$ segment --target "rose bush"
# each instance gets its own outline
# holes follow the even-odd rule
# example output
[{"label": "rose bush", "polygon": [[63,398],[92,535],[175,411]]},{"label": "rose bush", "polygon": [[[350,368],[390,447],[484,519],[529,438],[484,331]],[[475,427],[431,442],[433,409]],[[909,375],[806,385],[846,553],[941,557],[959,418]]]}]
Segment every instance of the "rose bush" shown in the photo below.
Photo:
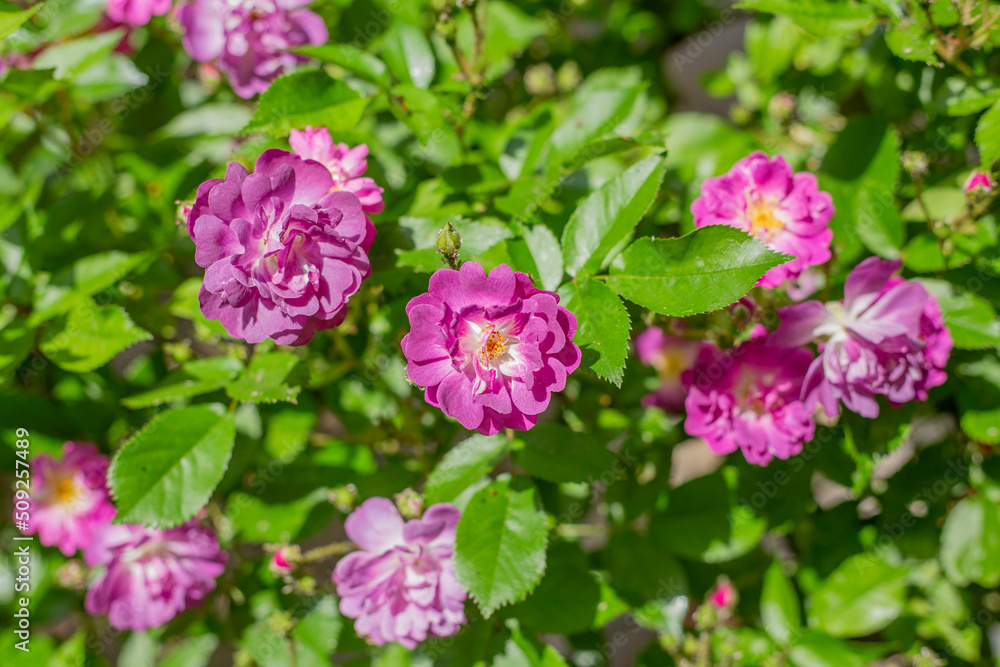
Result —
[{"label": "rose bush", "polygon": [[2,665],[498,665],[819,667],[993,665],[1000,659],[1000,250],[995,166],[1000,158],[1000,1],[744,0],[738,3],[563,0],[13,0],[0,6],[0,447],[4,516],[0,570]]}]

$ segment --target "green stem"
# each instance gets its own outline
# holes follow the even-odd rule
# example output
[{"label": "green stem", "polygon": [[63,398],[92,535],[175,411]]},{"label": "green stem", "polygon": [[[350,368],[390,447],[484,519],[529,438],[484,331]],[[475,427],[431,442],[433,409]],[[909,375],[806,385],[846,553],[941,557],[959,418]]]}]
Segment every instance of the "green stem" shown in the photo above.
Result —
[{"label": "green stem", "polygon": [[329,558],[344,555],[354,550],[357,546],[352,542],[348,541],[346,542],[338,542],[304,552],[299,562],[304,563],[317,562]]}]

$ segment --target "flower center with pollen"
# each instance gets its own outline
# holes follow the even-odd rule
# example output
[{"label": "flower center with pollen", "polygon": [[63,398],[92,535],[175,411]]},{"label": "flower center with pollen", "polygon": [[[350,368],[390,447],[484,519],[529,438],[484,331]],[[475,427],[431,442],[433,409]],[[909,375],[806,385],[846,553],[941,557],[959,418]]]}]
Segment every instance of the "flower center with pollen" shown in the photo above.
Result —
[{"label": "flower center with pollen", "polygon": [[493,324],[489,324],[480,334],[480,349],[478,353],[481,362],[485,365],[490,364],[502,355],[506,350],[506,339],[503,334],[496,330]]},{"label": "flower center with pollen", "polygon": [[766,201],[759,201],[749,204],[746,211],[746,217],[750,224],[750,230],[753,235],[762,239],[769,239],[784,228],[784,223],[775,213],[775,208],[773,202]]},{"label": "flower center with pollen", "polygon": [[69,504],[74,500],[77,494],[77,487],[75,481],[71,478],[65,478],[58,483],[55,494],[59,504]]}]

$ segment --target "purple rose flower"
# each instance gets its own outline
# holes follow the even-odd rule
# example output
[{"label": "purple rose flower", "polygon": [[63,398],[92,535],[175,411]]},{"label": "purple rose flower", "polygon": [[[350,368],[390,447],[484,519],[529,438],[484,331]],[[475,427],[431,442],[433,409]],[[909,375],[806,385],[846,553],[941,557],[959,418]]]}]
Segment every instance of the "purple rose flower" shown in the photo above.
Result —
[{"label": "purple rose flower", "polygon": [[641,401],[644,406],[655,406],[672,413],[683,413],[687,391],[682,380],[683,373],[693,367],[697,359],[702,346],[701,342],[666,335],[661,328],[653,326],[646,329],[635,338],[635,347],[640,363],[653,368],[657,371],[660,383],[656,391],[645,396]]},{"label": "purple rose flower", "polygon": [[59,461],[44,453],[33,458],[33,487],[26,535],[38,534],[41,545],[57,547],[66,556],[71,556],[78,550],[86,547],[96,531],[110,524],[116,512],[106,486],[108,458],[100,453],[93,443],[65,442],[62,456]]},{"label": "purple rose flower", "polygon": [[185,610],[200,603],[215,587],[217,577],[222,574],[227,554],[222,552],[212,531],[192,522],[167,530],[138,525],[112,525],[101,531],[86,549],[84,558],[89,566],[105,566],[104,572],[91,584],[86,596],[85,607],[89,615],[108,614],[110,625],[119,629],[141,630],[163,625]]},{"label": "purple rose flower", "polygon": [[108,0],[106,10],[108,16],[113,22],[133,26],[139,26],[148,24],[154,16],[162,16],[167,14],[171,8],[172,0]]},{"label": "purple rose flower", "polygon": [[774,457],[786,459],[800,452],[805,442],[813,438],[815,427],[812,411],[800,400],[804,376],[814,355],[806,349],[769,347],[760,330],[757,337],[726,353],[706,344],[694,369],[685,375],[690,389],[685,404],[687,413],[685,428],[690,435],[703,438],[715,453],[728,454],[740,449],[749,463],[766,466]]},{"label": "purple rose flower", "polygon": [[361,549],[346,556],[338,562],[333,575],[340,601],[340,610],[345,616],[355,619],[355,631],[375,645],[397,642],[411,649],[429,636],[446,637],[454,635],[465,622],[464,604],[467,594],[455,577],[453,563],[455,532],[460,516],[459,510],[450,504],[432,505],[421,518],[404,522],[393,503],[385,498],[369,498],[347,518],[345,528],[348,535]]},{"label": "purple rose flower", "polygon": [[202,311],[209,319],[218,319],[232,336],[254,343],[270,338],[280,344],[303,345],[318,331],[336,327],[344,320],[348,301],[371,271],[367,254],[376,232],[354,193],[331,191],[332,178],[324,166],[279,149],[270,149],[258,158],[253,175],[237,163],[230,163],[225,180],[215,179],[202,183],[187,220],[188,230],[196,246],[195,261],[207,270],[200,296]]},{"label": "purple rose flower", "polygon": [[547,407],[552,393],[564,389],[567,376],[581,364],[581,350],[572,341],[577,325],[575,316],[559,304],[557,294],[533,287],[530,277],[500,264],[487,276],[481,264],[465,261],[460,270],[440,269],[430,277],[428,292],[411,300],[406,309],[412,330],[402,339],[402,349],[408,361],[406,372],[411,381],[426,388],[425,399],[468,428],[490,436],[505,428],[528,431]]},{"label": "purple rose flower", "polygon": [[195,0],[178,8],[178,19],[184,31],[183,45],[194,60],[201,62],[216,61],[220,70],[227,75],[236,94],[248,99],[268,88],[269,84],[285,70],[308,59],[288,51],[295,46],[326,44],[328,31],[321,17],[304,7],[312,0]]},{"label": "purple rose flower", "polygon": [[845,283],[845,299],[827,304],[811,301],[786,307],[778,311],[782,323],[771,339],[778,345],[801,345],[814,341],[820,344],[821,355],[810,366],[804,390],[809,402],[819,401],[830,416],[839,414],[839,400],[850,410],[868,418],[878,417],[879,411],[876,395],[884,395],[893,404],[926,399],[928,390],[946,380],[945,368],[953,344],[936,301],[921,284],[894,276],[901,263],[873,257],[864,261],[851,272]]},{"label": "purple rose flower", "polygon": [[351,192],[357,196],[367,214],[379,214],[385,207],[382,196],[383,190],[372,178],[363,176],[367,169],[368,146],[363,143],[351,149],[346,143],[334,144],[327,128],[314,129],[308,125],[304,131],[292,130],[289,137],[289,142],[293,151],[301,157],[319,162],[329,170],[333,179],[333,190],[343,190]]},{"label": "purple rose flower", "polygon": [[749,233],[773,250],[795,256],[796,259],[769,270],[757,284],[774,289],[790,278],[795,279],[806,267],[822,264],[829,260],[832,235],[828,225],[834,213],[831,195],[819,190],[815,176],[810,173],[794,173],[781,155],[772,159],[762,152],[755,152],[736,163],[727,174],[706,180],[702,187],[701,196],[692,203],[691,209],[696,227],[718,224],[728,225]]}]

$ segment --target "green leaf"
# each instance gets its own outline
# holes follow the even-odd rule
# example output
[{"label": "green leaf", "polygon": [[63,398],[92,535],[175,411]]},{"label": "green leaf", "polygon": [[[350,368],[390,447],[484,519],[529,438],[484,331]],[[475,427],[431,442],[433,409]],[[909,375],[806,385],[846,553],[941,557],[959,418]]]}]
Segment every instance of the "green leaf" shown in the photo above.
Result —
[{"label": "green leaf", "polygon": [[715,225],[698,229],[680,238],[668,239],[640,238],[623,252],[621,263],[614,264],[606,284],[624,298],[661,314],[671,316],[684,316],[707,312],[727,306],[745,295],[768,270],[790,260],[787,256],[772,251],[744,232],[727,226]]},{"label": "green leaf", "polygon": [[590,569],[586,556],[577,543],[558,540],[551,543],[547,556],[547,571],[540,584],[525,601],[505,610],[504,615],[516,618],[523,624],[539,632],[571,635],[594,628],[601,614],[602,590],[597,577]]},{"label": "green leaf", "polygon": [[632,112],[636,101],[645,86],[640,69],[632,68],[598,70],[589,76],[573,95],[572,107],[569,114],[554,130],[548,140],[547,151],[543,151],[536,166],[551,164],[562,165],[574,160],[579,160],[581,152],[585,149],[597,150],[591,143],[605,137],[622,124]]},{"label": "green leaf", "polygon": [[807,631],[796,638],[795,646],[790,649],[789,655],[795,667],[868,667],[873,661],[884,653],[883,649],[866,645],[855,646],[847,642],[813,631]]},{"label": "green leaf", "polygon": [[148,84],[150,80],[148,75],[139,70],[131,58],[118,53],[113,53],[96,62],[78,74],[73,79],[72,88],[74,95],[83,101],[92,104],[114,99]]},{"label": "green leaf", "polygon": [[788,644],[801,627],[801,610],[798,596],[793,585],[785,576],[779,563],[774,561],[765,573],[760,603],[760,612],[764,630],[776,641],[782,644]]},{"label": "green leaf", "polygon": [[968,410],[962,414],[960,423],[963,431],[971,438],[978,442],[991,445],[1000,445],[1000,408],[986,410]]},{"label": "green leaf", "polygon": [[[486,6],[487,17],[483,20],[485,27],[485,46],[483,50],[483,59],[486,64],[485,80],[489,82],[509,72],[513,67],[513,58],[523,52],[533,40],[546,34],[546,21],[539,16],[529,16],[512,4],[498,0],[491,0]],[[470,12],[460,12],[456,18],[456,44],[463,53],[470,55],[474,53],[474,32]]]},{"label": "green leaf", "polygon": [[369,101],[342,82],[333,79],[323,71],[304,71],[286,75],[275,80],[263,95],[251,120],[242,130],[242,134],[262,133],[274,136],[286,136],[291,129],[297,129],[309,125],[328,128],[331,133],[345,132],[354,128],[360,120]]},{"label": "green leaf", "polygon": [[401,84],[392,88],[390,99],[390,110],[399,121],[407,125],[420,143],[423,150],[418,153],[420,160],[449,167],[461,150],[461,145],[454,127],[448,120],[445,107],[441,98],[433,93],[410,84]]},{"label": "green leaf", "polygon": [[171,121],[158,131],[157,135],[166,138],[177,138],[223,136],[230,137],[238,133],[251,119],[252,113],[244,104],[224,103],[204,104],[174,116]]},{"label": "green leaf", "polygon": [[89,372],[106,364],[119,353],[136,343],[151,339],[152,335],[134,324],[124,308],[114,305],[99,307],[90,299],[79,302],[67,315],[46,331],[39,346],[44,355],[64,370],[77,373]]},{"label": "green leaf", "polygon": [[123,643],[117,658],[118,662],[124,664],[152,667],[158,663],[156,659],[160,648],[158,642],[149,631],[132,631]]},{"label": "green leaf", "polygon": [[35,335],[35,329],[29,325],[27,319],[19,317],[4,326],[0,333],[0,380],[4,380],[15,372],[21,364],[29,355],[34,345]]},{"label": "green leaf", "polygon": [[148,255],[142,253],[130,254],[112,250],[82,258],[54,276],[45,287],[38,292],[30,322],[36,325],[69,310],[79,301],[94,295],[124,279],[148,259]]},{"label": "green leaf", "polygon": [[970,291],[960,291],[956,286],[941,280],[922,279],[921,281],[937,301],[942,311],[944,321],[952,336],[955,346],[960,349],[971,349],[1000,348],[1000,319],[988,301]]},{"label": "green leaf", "polygon": [[118,508],[117,523],[141,523],[153,526],[170,527],[188,520],[204,507],[227,467],[235,441],[235,426],[231,414],[221,415],[209,407],[201,405],[160,413],[120,448],[113,458],[108,474],[109,486]]},{"label": "green leaf", "polygon": [[885,34],[886,44],[895,55],[906,60],[921,62],[931,65],[937,64],[937,53],[935,47],[938,38],[933,34],[929,34],[924,23],[919,20],[912,20],[906,24],[899,24],[891,27]]},{"label": "green leaf", "polygon": [[485,436],[477,434],[465,439],[445,454],[427,478],[424,490],[424,497],[428,505],[443,502],[451,502],[469,487],[489,473],[495,465],[508,451],[508,440],[500,436]]},{"label": "green leaf", "polygon": [[227,500],[227,515],[243,541],[256,542],[287,543],[297,541],[307,529],[311,516],[326,509],[332,514],[334,508],[329,502],[329,489],[320,486],[298,499],[285,503],[267,503],[257,495],[241,492],[231,493]]},{"label": "green leaf", "polygon": [[735,7],[786,16],[805,30],[820,37],[838,36],[860,31],[874,23],[877,17],[871,6],[843,0],[838,1],[820,0],[741,0]]},{"label": "green leaf", "polygon": [[409,23],[395,22],[386,33],[382,43],[383,57],[390,70],[397,80],[403,83],[410,83],[419,88],[427,90],[434,78],[436,65],[432,47],[421,29]]},{"label": "green leaf", "polygon": [[524,231],[523,236],[538,271],[538,275],[542,288],[553,292],[561,284],[564,271],[564,265],[561,247],[558,240],[550,229],[544,225],[536,225]]},{"label": "green leaf", "polygon": [[343,623],[338,608],[336,599],[329,595],[323,597],[296,625],[291,636],[295,643],[296,667],[327,667],[331,664],[330,657],[336,651],[341,628]]},{"label": "green leaf", "polygon": [[315,411],[305,409],[288,407],[275,414],[268,419],[264,445],[265,450],[276,460],[287,463],[295,459],[307,446],[309,437],[318,420],[318,416]]},{"label": "green leaf", "polygon": [[219,644],[218,638],[210,633],[184,638],[174,645],[162,660],[158,663],[158,667],[206,667]]},{"label": "green leaf", "polygon": [[953,507],[946,518],[941,534],[940,560],[945,574],[956,585],[964,587],[976,582],[986,588],[995,587],[1000,581],[1000,505],[990,500],[985,493],[981,492],[976,496],[964,498]]},{"label": "green leaf", "polygon": [[488,618],[500,607],[525,598],[535,587],[541,579],[546,567],[547,517],[536,505],[534,489],[512,490],[510,479],[502,479],[492,483],[478,492],[471,500],[463,513],[457,529],[456,540],[455,567],[458,580],[474,599],[484,617]]},{"label": "green leaf", "polygon": [[298,47],[295,51],[323,62],[337,65],[350,72],[360,77],[380,85],[388,85],[390,81],[385,63],[375,56],[350,44],[329,43],[319,46],[308,46]]},{"label": "green leaf", "polygon": [[302,386],[290,386],[285,382],[301,360],[292,353],[272,352],[255,357],[243,375],[226,388],[228,395],[235,400],[258,403],[273,403],[281,401],[295,403]]},{"label": "green leaf", "polygon": [[904,230],[895,196],[895,191],[900,173],[899,140],[894,130],[887,130],[883,136],[876,154],[853,186],[857,189],[854,204],[854,216],[855,228],[866,247],[871,251],[885,258],[894,259],[898,257],[904,241]]},{"label": "green leaf", "polygon": [[93,35],[83,36],[61,43],[48,46],[33,60],[32,67],[36,69],[55,68],[54,79],[71,79],[103,60],[108,58],[125,33],[121,28]]},{"label": "green leaf", "polygon": [[549,199],[568,170],[567,165],[577,166],[603,154],[608,141],[602,141],[628,118],[645,86],[638,68],[600,70],[589,76],[574,94],[570,114],[553,129],[546,125],[534,134],[531,144],[515,183],[507,195],[496,200],[497,208],[519,219],[529,219]]},{"label": "green leaf", "polygon": [[243,363],[232,357],[219,356],[184,363],[181,368],[171,372],[158,384],[153,388],[122,400],[122,404],[131,409],[136,409],[160,405],[218,390],[228,385],[243,369]]},{"label": "green leaf", "polygon": [[576,316],[578,325],[573,341],[586,349],[583,361],[599,376],[620,387],[623,378],[629,343],[630,322],[627,310],[621,300],[611,288],[591,278],[584,278],[567,284],[560,291],[564,306]]},{"label": "green leaf", "polygon": [[[934,186],[924,191],[921,203],[913,199],[903,210],[902,216],[905,221],[927,221],[927,213],[934,220],[949,220],[958,215],[965,209],[968,199],[966,195],[960,187]],[[955,236],[960,239],[960,234]]]},{"label": "green leaf", "polygon": [[538,425],[520,436],[525,447],[516,454],[517,463],[533,476],[550,481],[561,482],[582,482],[591,479],[602,479],[605,475],[614,476],[618,460],[602,440],[593,435],[575,432],[564,426],[549,423]]},{"label": "green leaf", "polygon": [[1000,157],[1000,102],[997,102],[979,118],[975,133],[975,143],[980,155],[981,166],[988,171]]},{"label": "green leaf", "polygon": [[745,49],[753,65],[753,73],[756,79],[768,86],[789,69],[803,39],[802,31],[791,21],[782,17],[776,17],[766,23],[759,21],[752,21],[747,24],[744,35]]},{"label": "green leaf", "polygon": [[908,570],[904,567],[891,565],[878,554],[858,554],[844,561],[810,597],[809,618],[810,627],[814,627],[832,636],[841,638],[866,636],[884,628],[901,615],[905,605]]},{"label": "green leaf", "polygon": [[586,275],[594,273],[609,263],[632,237],[635,228],[655,200],[666,170],[664,156],[654,155],[638,162],[593,192],[579,205],[570,218],[561,238],[566,270],[571,276]]},{"label": "green leaf", "polygon": [[951,116],[961,116],[977,113],[991,106],[1000,99],[1000,81],[995,77],[973,77],[957,76],[946,79],[941,91],[941,98],[938,104]]},{"label": "green leaf", "polygon": [[12,34],[33,16],[46,3],[41,2],[21,11],[6,11],[0,12],[0,39],[5,39]]}]

